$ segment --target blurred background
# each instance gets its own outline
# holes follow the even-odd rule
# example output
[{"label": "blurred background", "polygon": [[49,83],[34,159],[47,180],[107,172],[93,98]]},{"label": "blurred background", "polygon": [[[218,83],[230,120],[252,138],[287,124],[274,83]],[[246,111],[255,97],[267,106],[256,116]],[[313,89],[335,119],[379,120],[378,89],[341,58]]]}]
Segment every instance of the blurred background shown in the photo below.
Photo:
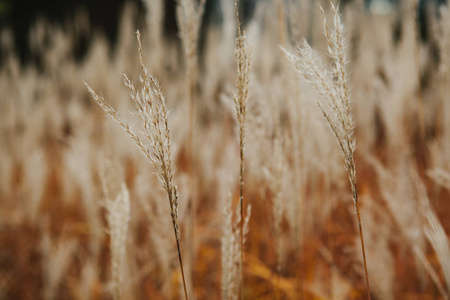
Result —
[{"label": "blurred background", "polygon": [[[107,38],[113,51],[117,38],[119,22],[126,4],[135,8],[135,19],[134,23],[136,28],[142,28],[145,20],[146,8],[144,2],[137,0],[126,1],[122,0],[96,0],[92,1],[86,0],[43,1],[15,0],[1,0],[0,5],[0,28],[10,30],[13,36],[16,50],[20,57],[22,62],[36,62],[37,57],[33,57],[29,42],[31,33],[30,29],[38,22],[44,20],[53,25],[61,26],[67,31],[72,31],[82,28],[90,29],[77,37],[75,53],[77,58],[82,58],[86,52],[94,35],[102,34]],[[164,35],[173,38],[177,37],[177,27],[175,14],[176,0],[166,0],[164,4]],[[206,1],[203,27],[213,24],[221,24],[222,16],[220,5],[220,1],[214,0]],[[249,19],[254,10],[256,0],[241,1],[243,19]]]},{"label": "blurred background", "polygon": [[[22,62],[35,62],[39,59],[32,52],[30,48],[30,28],[40,20],[45,20],[51,24],[63,27],[65,31],[72,31],[84,28],[90,28],[76,36],[77,40],[74,44],[75,50],[75,56],[79,59],[84,56],[95,34],[102,34],[107,38],[113,51],[117,39],[119,20],[126,4],[135,7],[135,28],[143,28],[147,6],[141,0],[113,0],[109,1],[103,0],[67,0],[61,1],[1,0],[0,5],[0,29],[7,29],[13,33],[15,48]],[[401,0],[364,0],[365,14],[387,14],[399,10]],[[164,5],[164,33],[166,37],[177,38],[177,27],[175,14],[176,0],[165,0]],[[221,5],[219,0],[207,0],[202,25],[204,38],[204,28],[212,24],[220,25],[222,21]],[[426,29],[427,23],[425,10],[438,7],[447,2],[444,0],[418,0],[417,10],[421,31],[422,39],[426,39]],[[257,2],[265,2],[269,0],[241,0],[241,8],[244,22],[252,17]],[[343,6],[356,0],[339,1]],[[294,0],[284,0],[286,6]],[[4,53],[0,53],[0,58],[4,57]]]}]

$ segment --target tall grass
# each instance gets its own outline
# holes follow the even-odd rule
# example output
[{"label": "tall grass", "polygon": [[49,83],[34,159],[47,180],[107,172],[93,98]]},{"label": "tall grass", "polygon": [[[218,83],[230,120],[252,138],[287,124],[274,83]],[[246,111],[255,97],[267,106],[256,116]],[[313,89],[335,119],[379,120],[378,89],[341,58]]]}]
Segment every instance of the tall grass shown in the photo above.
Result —
[{"label": "tall grass", "polygon": [[241,295],[241,299],[244,299],[244,227],[244,193],[244,158],[245,132],[247,108],[247,102],[249,97],[250,67],[250,51],[247,47],[245,33],[241,31],[238,6],[239,2],[236,0],[235,4],[237,27],[237,34],[235,52],[237,82],[236,91],[233,97],[239,129],[239,155],[240,159],[239,178],[239,187],[240,227],[240,243]]},{"label": "tall grass", "polygon": [[113,291],[114,299],[118,300],[123,299],[124,274],[124,270],[126,254],[125,255],[126,247],[126,242],[130,212],[129,195],[128,191],[123,184],[122,193],[118,195],[114,200],[110,199],[107,200],[108,220],[109,230],[111,238],[111,260],[113,284]]},{"label": "tall grass", "polygon": [[177,23],[180,30],[180,36],[186,67],[186,71],[185,75],[187,85],[188,107],[189,115],[187,150],[190,161],[190,170],[192,169],[193,157],[192,159],[194,143],[194,119],[196,86],[198,78],[198,47],[200,31],[206,0],[201,0],[198,2],[194,0],[177,0],[177,7],[176,11]]},{"label": "tall grass", "polygon": [[359,230],[367,291],[367,299],[371,299],[366,257],[361,219],[360,214],[356,181],[356,168],[354,154],[356,147],[356,143],[354,139],[354,123],[351,110],[350,87],[347,66],[348,62],[346,57],[345,48],[344,28],[338,8],[331,4],[334,17],[333,22],[334,28],[330,31],[324,11],[320,6],[323,18],[324,34],[328,44],[328,54],[332,60],[331,70],[327,71],[323,66],[321,60],[306,41],[298,51],[299,57],[292,54],[285,50],[286,56],[296,68],[299,73],[312,85],[321,98],[316,102],[336,139],[345,161],[345,168],[347,172],[351,188],[353,201],[355,208]]},{"label": "tall grass", "polygon": [[[168,123],[168,113],[166,107],[165,99],[158,81],[149,73],[143,62],[142,49],[139,30],[136,35],[139,43],[139,60],[141,68],[141,74],[139,80],[142,86],[141,90],[136,90],[132,82],[124,74],[124,82],[136,107],[135,116],[140,120],[144,130],[144,135],[148,144],[146,146],[141,138],[134,133],[128,124],[120,119],[117,112],[106,103],[105,99],[94,92],[91,87],[87,84],[86,85],[95,102],[115,121],[123,128],[137,146],[149,160],[154,167],[169,200],[170,213],[175,237],[184,291],[186,300],[188,295],[182,260],[180,241],[180,232],[178,224],[178,202],[179,198],[178,189],[174,182],[174,168],[172,154],[172,148],[170,140],[170,129]],[[123,233],[120,239],[123,243]]]}]

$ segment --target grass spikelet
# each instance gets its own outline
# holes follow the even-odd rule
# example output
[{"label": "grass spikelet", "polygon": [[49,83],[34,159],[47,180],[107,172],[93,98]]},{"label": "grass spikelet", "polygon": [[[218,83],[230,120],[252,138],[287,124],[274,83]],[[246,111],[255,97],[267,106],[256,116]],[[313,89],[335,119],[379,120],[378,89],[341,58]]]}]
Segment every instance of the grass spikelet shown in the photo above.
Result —
[{"label": "grass spikelet", "polygon": [[122,291],[123,293],[123,275],[126,253],[126,242],[130,213],[129,191],[123,183],[122,186],[122,192],[113,200],[107,198],[106,206],[108,213],[107,217],[111,242],[110,241],[111,261],[111,266],[113,282],[113,291],[114,299],[119,300],[123,298]]},{"label": "grass spikelet", "polygon": [[236,112],[236,116],[239,127],[240,169],[239,177],[240,179],[240,198],[239,202],[240,210],[240,242],[241,260],[240,264],[241,272],[241,299],[243,299],[244,287],[243,265],[244,261],[244,230],[243,193],[244,181],[243,177],[244,173],[244,152],[245,130],[247,103],[249,95],[248,91],[250,79],[250,61],[251,57],[250,50],[246,44],[246,40],[245,33],[241,31],[240,23],[239,19],[238,0],[236,0],[235,2],[237,29],[237,34],[235,50],[235,56],[237,80],[237,86],[236,91],[233,96],[234,103]]},{"label": "grass spikelet", "polygon": [[[240,269],[240,250],[241,246],[240,241],[240,235],[241,231],[240,227],[241,223],[239,206],[234,214],[231,207],[231,198],[225,201],[223,234],[221,240],[222,264],[222,275],[221,279],[222,299],[225,300],[237,300],[239,296],[239,281],[238,281]],[[251,206],[248,205],[245,219],[243,223],[244,235],[244,244],[245,242],[245,236],[248,232],[248,225],[251,214]]]},{"label": "grass spikelet", "polygon": [[178,225],[178,200],[179,198],[178,189],[174,182],[174,169],[172,155],[172,149],[170,141],[170,131],[168,123],[168,113],[166,108],[165,99],[158,81],[149,73],[143,62],[142,49],[139,30],[136,35],[139,43],[139,55],[141,70],[141,74],[139,80],[142,86],[140,90],[136,89],[131,81],[124,74],[124,83],[128,89],[136,108],[135,116],[139,119],[144,129],[144,134],[147,144],[138,136],[133,132],[129,125],[120,119],[117,112],[113,108],[108,105],[103,97],[96,94],[88,84],[86,85],[95,102],[114,120],[124,129],[136,145],[150,161],[156,170],[156,173],[168,197],[171,217],[176,241],[179,260],[185,296],[188,300],[188,296],[183,268],[180,243],[180,231]]},{"label": "grass spikelet", "polygon": [[354,159],[354,153],[356,148],[356,144],[354,138],[354,123],[352,117],[350,95],[350,90],[348,82],[348,71],[346,67],[347,63],[345,52],[345,40],[343,35],[344,27],[337,7],[331,4],[334,16],[333,23],[333,30],[330,30],[322,7],[320,7],[323,16],[324,34],[327,40],[328,46],[328,53],[332,60],[331,70],[329,71],[324,68],[320,58],[316,52],[312,50],[309,44],[305,41],[302,47],[298,48],[298,56],[290,53],[284,49],[287,58],[296,68],[299,74],[301,74],[316,91],[320,97],[316,102],[332,132],[336,138],[345,161],[345,166],[351,186],[352,196],[357,216],[361,243],[367,291],[367,299],[370,299],[370,290],[362,227],[359,209],[358,197],[356,183],[356,167]]}]

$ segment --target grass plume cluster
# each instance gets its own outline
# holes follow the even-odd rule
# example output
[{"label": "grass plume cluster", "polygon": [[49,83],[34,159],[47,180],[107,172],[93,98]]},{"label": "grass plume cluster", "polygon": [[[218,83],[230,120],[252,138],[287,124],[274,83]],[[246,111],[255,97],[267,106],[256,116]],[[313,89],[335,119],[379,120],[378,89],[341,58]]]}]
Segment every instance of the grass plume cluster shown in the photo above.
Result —
[{"label": "grass plume cluster", "polygon": [[[171,218],[176,241],[182,279],[186,300],[188,297],[180,247],[180,232],[178,224],[178,202],[179,198],[178,189],[174,182],[174,169],[172,155],[172,149],[170,141],[170,129],[168,123],[168,113],[166,107],[165,99],[158,81],[149,73],[143,62],[142,49],[139,30],[136,35],[139,43],[139,58],[142,73],[139,78],[142,88],[137,90],[127,76],[124,74],[124,82],[136,107],[136,111],[135,116],[140,120],[144,130],[144,135],[148,144],[146,146],[141,138],[134,133],[128,124],[120,119],[117,112],[107,104],[104,98],[95,93],[89,85],[86,85],[95,102],[115,121],[123,128],[137,146],[150,161],[154,167],[157,175],[167,195],[169,202]],[[114,244],[112,247],[113,251],[113,277],[118,278],[116,260],[121,259],[124,245],[118,245]],[[115,234],[113,239],[114,243],[125,243],[124,234],[121,230],[126,230],[126,224],[121,223],[122,227],[111,232]],[[110,227],[113,228],[117,220],[112,221],[114,214],[110,214]],[[115,279],[117,285],[121,280]],[[116,205],[121,205],[118,201]],[[120,253],[114,254],[115,251]]]},{"label": "grass plume cluster", "polygon": [[352,194],[352,199],[355,207],[360,235],[361,244],[367,288],[367,298],[370,299],[369,274],[368,276],[367,265],[361,221],[356,182],[356,168],[354,154],[356,147],[356,143],[354,139],[354,124],[352,116],[349,79],[348,78],[347,61],[345,49],[344,27],[337,7],[331,4],[334,17],[333,20],[333,29],[330,31],[324,11],[322,7],[320,7],[323,18],[324,32],[328,45],[328,54],[332,60],[331,69],[330,71],[325,70],[322,62],[317,53],[313,51],[309,44],[305,41],[303,46],[299,50],[299,57],[293,55],[286,51],[285,52],[288,58],[298,71],[314,88],[321,98],[316,102],[332,132],[336,138],[345,161],[345,168],[347,172],[350,183]]},{"label": "grass plume cluster", "polygon": [[244,274],[243,270],[244,264],[244,225],[245,221],[244,214],[244,197],[243,193],[244,189],[244,159],[245,132],[247,108],[247,103],[249,96],[250,68],[250,61],[251,57],[249,48],[247,47],[245,34],[241,30],[238,6],[239,2],[236,0],[235,4],[237,27],[237,34],[235,52],[235,56],[237,80],[236,92],[234,93],[233,98],[239,130],[239,155],[240,159],[239,184],[240,230],[240,259],[241,295],[242,300],[244,297]]}]

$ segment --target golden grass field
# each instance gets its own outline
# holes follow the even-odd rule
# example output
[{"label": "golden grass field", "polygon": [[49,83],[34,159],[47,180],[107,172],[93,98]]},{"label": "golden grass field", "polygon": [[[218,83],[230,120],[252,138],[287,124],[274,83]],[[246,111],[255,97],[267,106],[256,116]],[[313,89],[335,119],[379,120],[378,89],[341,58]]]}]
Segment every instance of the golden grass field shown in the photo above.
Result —
[{"label": "golden grass field", "polygon": [[[259,1],[252,19],[242,24],[238,35],[234,1],[222,0],[223,23],[205,28],[205,42],[198,44],[203,1],[179,0],[177,20],[180,30],[178,41],[163,36],[163,0],[148,0],[144,27],[135,29],[136,10],[131,6],[124,7],[116,48],[112,52],[101,34],[97,34],[84,60],[75,60],[73,51],[78,35],[93,34],[82,15],[63,29],[42,21],[36,23],[30,36],[30,48],[41,60],[41,65],[21,65],[12,46],[12,34],[2,31],[0,44],[6,55],[0,71],[0,299],[305,299],[370,299],[390,300],[449,299],[450,289],[450,192],[450,16],[446,7],[428,7],[427,41],[420,40],[417,20],[417,2],[404,0],[396,9],[383,15],[365,12],[360,1],[339,6],[340,19],[330,3],[289,0]],[[358,224],[363,231],[370,291],[367,286]],[[323,7],[329,36],[324,35],[324,22],[319,5]],[[179,253],[182,257],[184,277],[180,273]],[[135,36],[140,29],[141,48]]]}]

